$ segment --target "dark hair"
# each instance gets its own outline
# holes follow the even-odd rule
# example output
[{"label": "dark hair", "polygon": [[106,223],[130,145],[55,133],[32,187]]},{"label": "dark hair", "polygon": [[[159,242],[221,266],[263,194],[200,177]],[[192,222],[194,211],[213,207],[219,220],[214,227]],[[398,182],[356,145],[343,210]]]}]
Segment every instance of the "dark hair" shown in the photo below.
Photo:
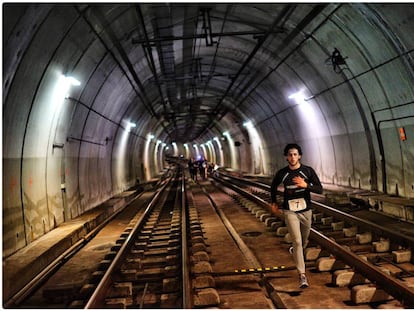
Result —
[{"label": "dark hair", "polygon": [[288,155],[288,151],[291,149],[297,149],[300,156],[301,154],[302,156],[302,151],[301,147],[297,144],[295,143],[290,143],[292,144],[287,144],[284,149],[284,156],[287,156]]}]

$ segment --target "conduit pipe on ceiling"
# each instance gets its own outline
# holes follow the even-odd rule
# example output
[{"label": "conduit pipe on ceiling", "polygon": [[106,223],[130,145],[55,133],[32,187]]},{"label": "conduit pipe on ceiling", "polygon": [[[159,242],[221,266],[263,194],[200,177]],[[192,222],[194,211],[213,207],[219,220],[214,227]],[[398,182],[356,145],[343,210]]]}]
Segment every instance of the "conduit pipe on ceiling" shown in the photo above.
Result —
[{"label": "conduit pipe on ceiling", "polygon": [[247,67],[248,63],[252,60],[254,56],[272,32],[273,28],[286,16],[292,14],[297,5],[286,5],[270,26],[268,30],[263,37],[258,40],[258,42],[245,61],[239,69],[235,76],[231,81],[225,92],[219,101],[214,109],[213,108],[215,118],[210,117],[210,124],[215,119],[220,120],[224,114],[226,110],[220,113],[222,103],[229,93],[235,82],[238,78],[243,70]]},{"label": "conduit pipe on ceiling", "polygon": [[140,4],[136,9],[136,11],[141,22],[141,26],[143,29],[145,41],[142,45],[146,55],[149,59],[150,67],[154,77],[160,96],[164,111],[165,114],[166,112],[166,107],[162,90],[161,88],[159,79],[156,71],[156,67],[154,59],[152,53],[151,43],[150,43],[147,29],[144,20]]}]

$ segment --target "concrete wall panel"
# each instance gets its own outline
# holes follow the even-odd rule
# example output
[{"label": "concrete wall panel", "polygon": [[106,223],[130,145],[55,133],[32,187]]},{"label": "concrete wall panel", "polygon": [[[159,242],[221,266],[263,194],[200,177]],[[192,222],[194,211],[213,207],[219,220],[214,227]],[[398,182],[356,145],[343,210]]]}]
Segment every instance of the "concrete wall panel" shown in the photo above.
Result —
[{"label": "concrete wall panel", "polygon": [[21,183],[20,174],[16,174],[20,171],[20,166],[21,164],[20,159],[7,159],[3,158],[3,180],[2,184],[3,194],[3,211],[2,215],[3,225],[2,239],[3,243],[3,255],[6,256],[13,253],[26,245],[26,241],[24,221],[24,216],[21,202],[20,183]]}]

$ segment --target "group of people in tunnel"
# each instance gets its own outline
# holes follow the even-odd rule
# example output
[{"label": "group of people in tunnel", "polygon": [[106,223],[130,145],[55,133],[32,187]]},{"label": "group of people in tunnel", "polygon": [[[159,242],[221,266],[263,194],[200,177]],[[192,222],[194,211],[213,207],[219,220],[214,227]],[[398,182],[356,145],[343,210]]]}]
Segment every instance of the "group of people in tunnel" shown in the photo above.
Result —
[{"label": "group of people in tunnel", "polygon": [[195,181],[199,180],[197,179],[199,173],[201,179],[204,180],[207,178],[208,174],[211,174],[217,172],[218,165],[217,167],[217,165],[213,163],[209,163],[205,157],[204,156],[200,156],[196,159],[194,158],[190,158],[188,162],[188,167],[191,178]]}]

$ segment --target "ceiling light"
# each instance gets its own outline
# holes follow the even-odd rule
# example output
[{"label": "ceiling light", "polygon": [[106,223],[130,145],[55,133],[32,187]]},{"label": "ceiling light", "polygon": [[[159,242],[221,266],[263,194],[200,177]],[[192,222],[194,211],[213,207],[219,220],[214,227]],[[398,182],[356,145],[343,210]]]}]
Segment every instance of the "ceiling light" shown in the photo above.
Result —
[{"label": "ceiling light", "polygon": [[75,78],[71,76],[65,76],[66,81],[68,81],[71,85],[75,86],[79,86],[81,84],[80,81]]},{"label": "ceiling light", "polygon": [[251,121],[247,121],[243,123],[243,126],[250,129],[251,128],[253,128],[253,125]]},{"label": "ceiling light", "polygon": [[305,97],[303,93],[303,91],[299,91],[297,92],[292,94],[287,97],[290,99],[294,99],[297,103],[301,103],[305,101]]}]

